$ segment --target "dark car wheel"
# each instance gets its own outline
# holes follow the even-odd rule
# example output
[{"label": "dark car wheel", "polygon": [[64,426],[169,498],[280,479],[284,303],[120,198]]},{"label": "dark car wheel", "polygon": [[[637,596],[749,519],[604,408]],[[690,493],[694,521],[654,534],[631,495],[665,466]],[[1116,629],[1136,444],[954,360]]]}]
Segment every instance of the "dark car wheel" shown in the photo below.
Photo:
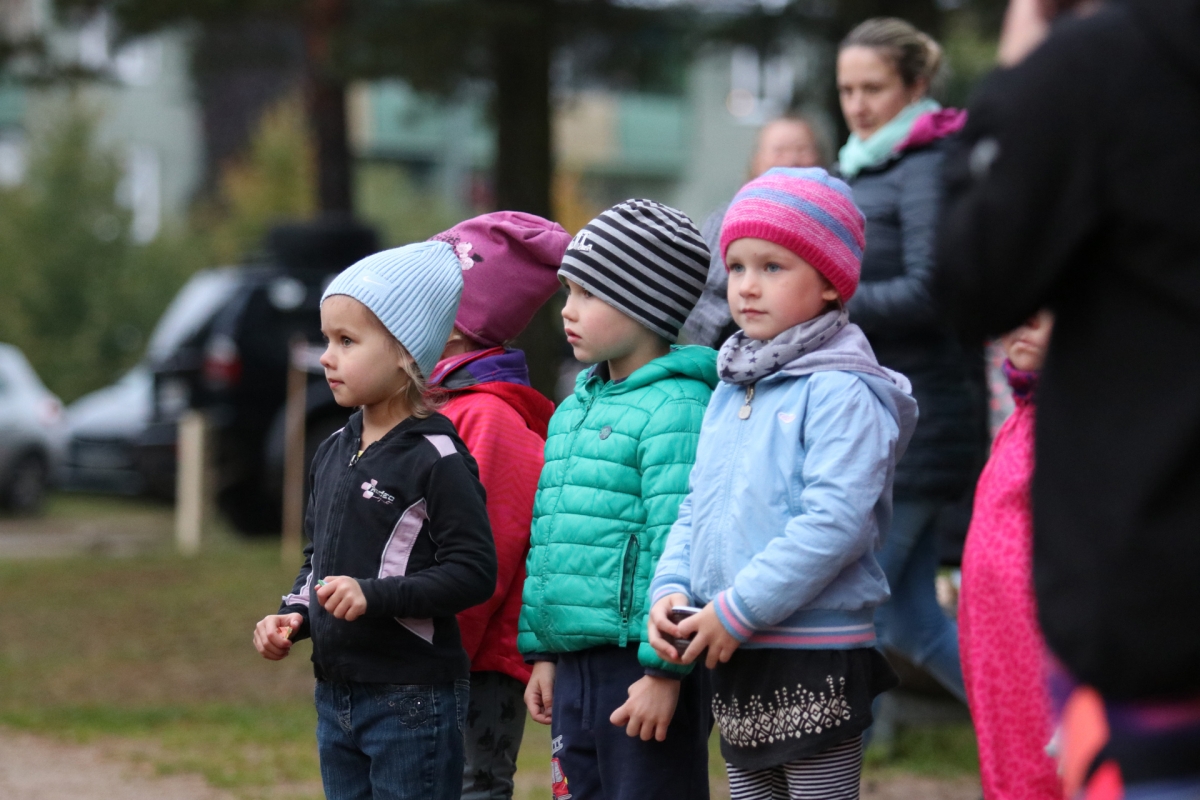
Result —
[{"label": "dark car wheel", "polygon": [[43,458],[35,454],[28,454],[18,459],[11,471],[8,487],[3,493],[2,499],[4,508],[16,514],[30,514],[38,512],[43,504],[48,485],[49,473]]}]

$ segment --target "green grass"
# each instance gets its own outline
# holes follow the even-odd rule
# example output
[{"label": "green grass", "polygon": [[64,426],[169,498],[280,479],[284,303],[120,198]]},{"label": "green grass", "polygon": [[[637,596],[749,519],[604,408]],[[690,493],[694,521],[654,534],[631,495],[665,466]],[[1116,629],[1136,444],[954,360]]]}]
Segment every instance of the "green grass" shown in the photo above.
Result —
[{"label": "green grass", "polygon": [[[314,738],[310,645],[301,642],[289,660],[267,663],[254,650],[250,638],[256,620],[273,611],[294,578],[295,568],[281,568],[277,542],[241,542],[219,533],[206,541],[207,550],[197,559],[184,559],[164,547],[161,553],[131,559],[101,560],[85,557],[42,561],[0,562],[0,582],[8,599],[0,634],[0,724],[81,741],[121,738],[123,750],[165,772],[200,772],[214,786],[236,788],[246,798],[275,796],[271,786],[296,784],[295,796],[320,796]],[[169,526],[170,509],[82,496],[56,496],[47,508],[47,517],[107,519],[121,513],[161,513]]]},{"label": "green grass", "polygon": [[[247,800],[320,797],[309,643],[299,643],[291,657],[277,664],[260,659],[251,643],[252,627],[263,615],[273,612],[294,578],[295,567],[281,567],[277,540],[245,541],[218,531],[205,540],[203,553],[195,559],[180,558],[170,547],[171,508],[148,503],[84,496],[52,497],[46,520],[85,518],[119,525],[123,516],[163,526],[163,545],[151,554],[127,559],[72,558],[0,563],[6,606],[0,625],[0,724],[79,742],[103,742],[163,773],[193,772]],[[868,774],[884,776],[907,772],[940,777],[969,775],[977,771],[974,740],[968,725],[900,731],[891,760],[868,753]],[[549,729],[529,721],[519,760],[517,800],[549,798]],[[728,796],[715,735],[709,755],[715,799]]]},{"label": "green grass", "polygon": [[173,507],[164,502],[145,498],[130,498],[84,492],[54,492],[47,496],[42,516],[51,519],[73,520],[84,519],[106,519],[126,517],[133,515],[157,515],[168,521],[173,513]]},{"label": "green grass", "polygon": [[897,733],[893,753],[886,755],[876,748],[868,748],[864,763],[864,774],[886,776],[900,772],[940,778],[954,778],[978,775],[979,768],[977,747],[973,729],[969,724],[961,723],[908,728],[901,728]]}]

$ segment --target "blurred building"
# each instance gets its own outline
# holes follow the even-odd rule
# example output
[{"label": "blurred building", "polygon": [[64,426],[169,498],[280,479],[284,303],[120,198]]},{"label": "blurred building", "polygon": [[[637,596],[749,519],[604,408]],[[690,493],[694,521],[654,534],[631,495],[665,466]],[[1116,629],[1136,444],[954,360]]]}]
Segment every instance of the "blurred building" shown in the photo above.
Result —
[{"label": "blurred building", "polygon": [[155,237],[166,220],[182,217],[193,198],[203,171],[201,117],[189,72],[189,37],[180,30],[121,41],[109,16],[102,12],[65,21],[54,19],[51,0],[9,0],[0,7],[0,31],[10,43],[41,37],[47,44],[49,68],[88,73],[92,79],[49,85],[0,83],[0,185],[14,185],[23,179],[31,138],[71,103],[95,117],[97,145],[120,158],[124,171],[117,198],[131,210],[133,238],[146,243]]},{"label": "blurred building", "polygon": [[[820,67],[830,56],[818,45],[797,39],[779,55],[761,60],[754,49],[714,46],[699,54],[688,69],[684,92],[674,95],[591,88],[557,90],[553,121],[556,173],[554,196],[557,217],[568,229],[578,229],[601,209],[632,196],[646,196],[678,206],[698,221],[727,200],[745,180],[757,130],[763,122],[799,106],[812,113],[824,133],[833,129],[820,104],[824,82],[833,77]],[[357,156],[366,163],[402,166],[421,189],[436,194],[442,203],[466,213],[489,206],[488,177],[494,155],[494,138],[487,119],[487,87],[468,87],[449,100],[417,93],[401,80],[358,84],[350,94],[351,141]]]}]

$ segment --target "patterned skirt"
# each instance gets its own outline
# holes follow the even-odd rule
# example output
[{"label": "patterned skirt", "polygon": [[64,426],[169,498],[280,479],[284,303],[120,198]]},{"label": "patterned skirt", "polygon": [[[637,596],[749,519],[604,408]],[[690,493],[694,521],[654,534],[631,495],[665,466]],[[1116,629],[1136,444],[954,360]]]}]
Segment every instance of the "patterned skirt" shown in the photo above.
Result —
[{"label": "patterned skirt", "polygon": [[874,648],[838,650],[738,649],[728,663],[718,665],[712,674],[714,718],[721,730],[721,753],[727,762],[743,770],[767,769],[816,754],[863,732],[872,723],[871,704],[875,696],[898,685],[898,678],[882,654]]}]

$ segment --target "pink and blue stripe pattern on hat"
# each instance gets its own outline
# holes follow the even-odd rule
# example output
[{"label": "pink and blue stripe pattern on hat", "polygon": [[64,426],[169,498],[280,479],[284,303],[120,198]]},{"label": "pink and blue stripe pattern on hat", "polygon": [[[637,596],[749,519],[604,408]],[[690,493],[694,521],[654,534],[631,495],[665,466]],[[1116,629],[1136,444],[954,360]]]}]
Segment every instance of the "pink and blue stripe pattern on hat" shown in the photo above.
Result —
[{"label": "pink and blue stripe pattern on hat", "polygon": [[857,288],[865,242],[865,218],[852,199],[850,187],[821,168],[774,168],[744,186],[735,197],[725,215],[720,238],[723,259],[730,243],[741,238],[758,238],[778,244],[799,256],[830,281],[843,301],[849,300]]}]

